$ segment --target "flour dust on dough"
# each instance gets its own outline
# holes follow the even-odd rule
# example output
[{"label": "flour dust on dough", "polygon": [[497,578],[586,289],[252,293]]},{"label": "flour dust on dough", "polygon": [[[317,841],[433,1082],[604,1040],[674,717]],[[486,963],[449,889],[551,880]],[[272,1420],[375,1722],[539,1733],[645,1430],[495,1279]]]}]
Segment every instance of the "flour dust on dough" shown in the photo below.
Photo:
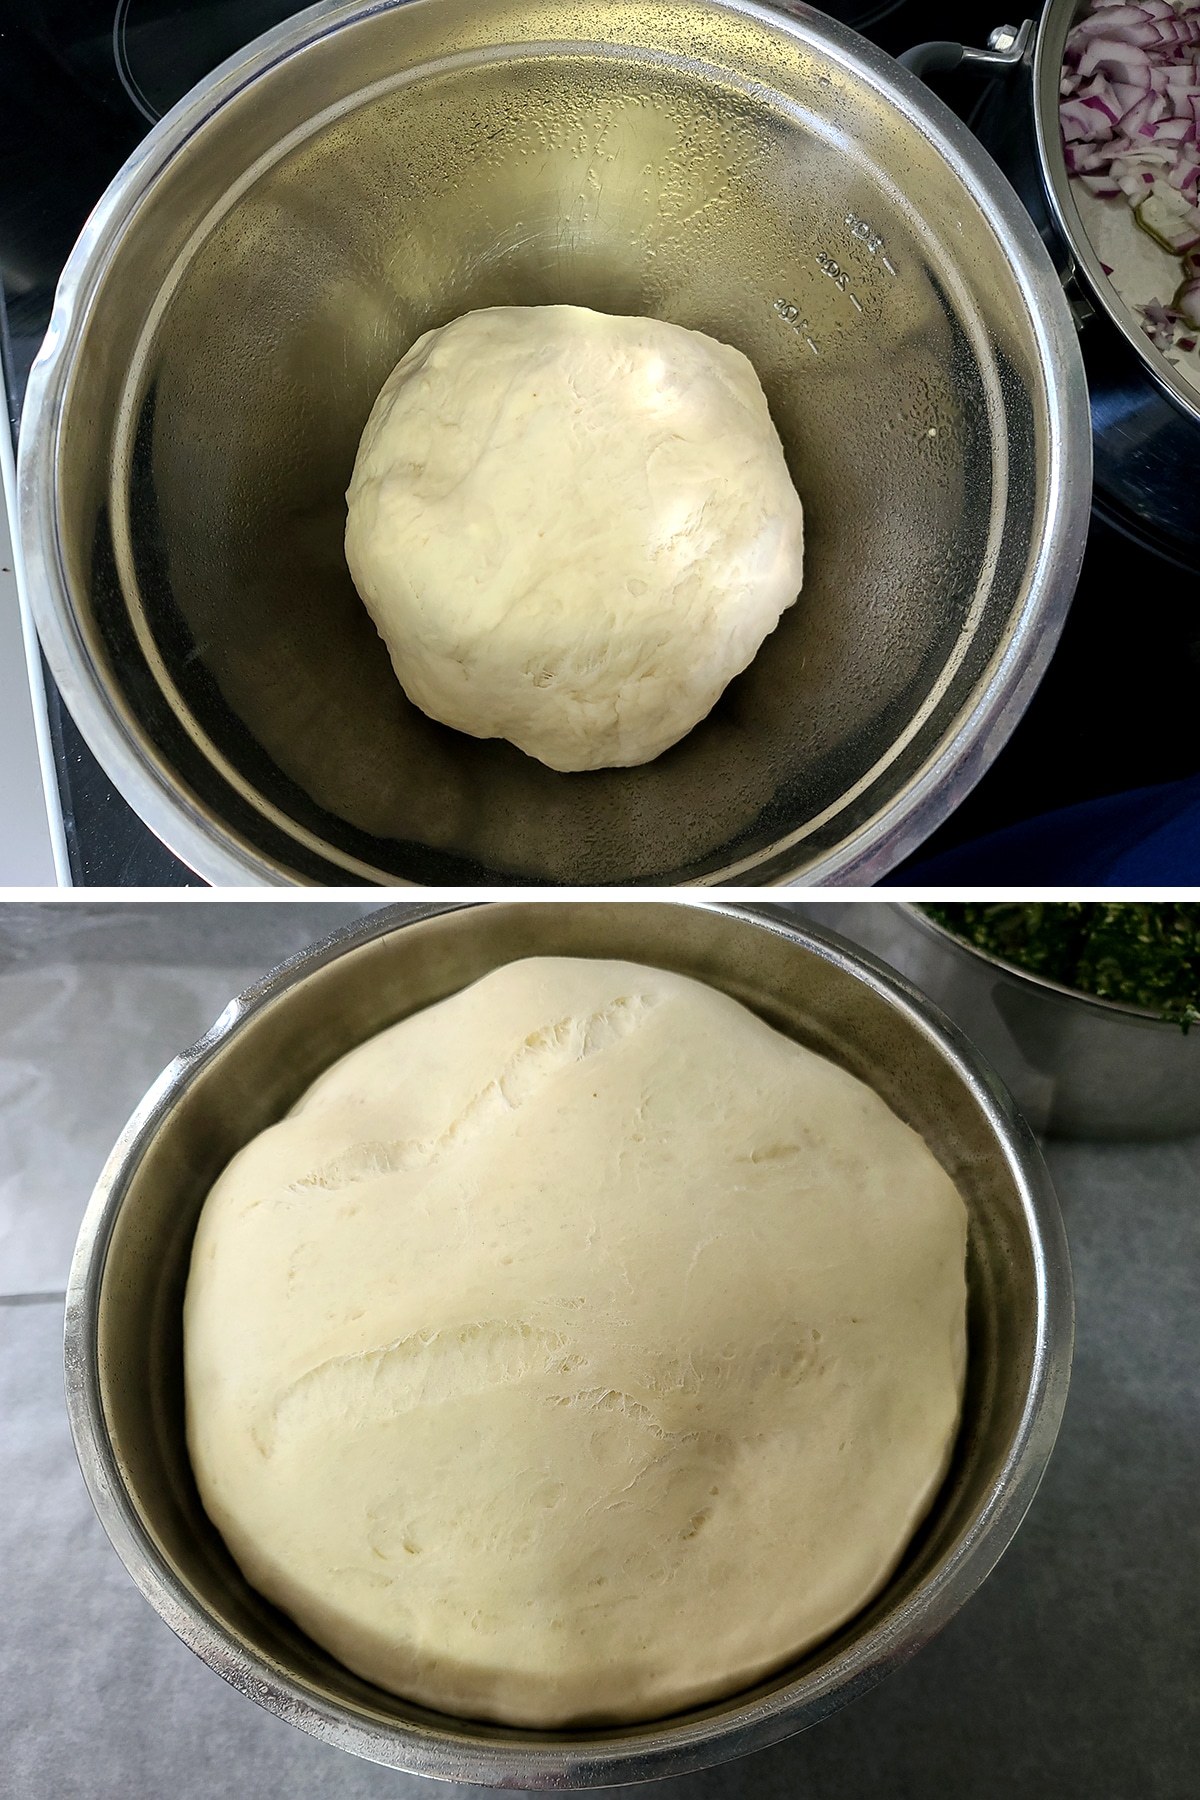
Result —
[{"label": "flour dust on dough", "polygon": [[749,360],[733,347],[667,322],[558,305],[477,310],[421,337],[388,378],[367,421],[348,492],[347,559],[357,588],[387,646],[408,698],[432,717],[475,737],[503,737],[558,771],[644,764],[677,741],[708,713],[731,678],[746,667],[799,592],[802,576],[803,515],[759,381]]},{"label": "flour dust on dough", "polygon": [[631,963],[541,957],[514,963],[373,1038],[332,1066],[291,1113],[241,1150],[209,1195],[197,1230],[184,1312],[188,1442],[203,1503],[250,1582],[356,1673],[444,1712],[535,1728],[652,1719],[745,1688],[829,1635],[884,1586],[944,1476],[959,1414],[964,1366],[964,1204],[922,1140],[859,1080],[774,1031],[732,999],[693,980]]}]

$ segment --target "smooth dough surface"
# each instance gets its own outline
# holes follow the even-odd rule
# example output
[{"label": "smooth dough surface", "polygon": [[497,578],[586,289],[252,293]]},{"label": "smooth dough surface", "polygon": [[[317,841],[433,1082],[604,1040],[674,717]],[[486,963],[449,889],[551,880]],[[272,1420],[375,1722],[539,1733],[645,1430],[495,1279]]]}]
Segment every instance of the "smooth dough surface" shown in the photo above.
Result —
[{"label": "smooth dough surface", "polygon": [[746,667],[800,590],[802,575],[803,516],[758,377],[743,353],[695,331],[654,319],[613,316],[562,305],[475,311],[421,337],[388,378],[367,421],[349,488],[346,555],[355,584],[385,642],[404,692],[429,715],[477,738],[504,737],[558,771],[634,765],[658,756],[707,714],[731,678]]},{"label": "smooth dough surface", "polygon": [[248,1144],[216,1184],[199,1219],[184,1310],[188,1441],[202,1499],[248,1579],[360,1676],[439,1710],[537,1728],[653,1718],[743,1688],[831,1633],[884,1585],[943,1478],[958,1420],[965,1358],[965,1206],[926,1146],[865,1084],[774,1031],[729,997],[687,978],[629,963],[539,957],[514,963],[375,1037],[331,1067],[289,1116]]}]

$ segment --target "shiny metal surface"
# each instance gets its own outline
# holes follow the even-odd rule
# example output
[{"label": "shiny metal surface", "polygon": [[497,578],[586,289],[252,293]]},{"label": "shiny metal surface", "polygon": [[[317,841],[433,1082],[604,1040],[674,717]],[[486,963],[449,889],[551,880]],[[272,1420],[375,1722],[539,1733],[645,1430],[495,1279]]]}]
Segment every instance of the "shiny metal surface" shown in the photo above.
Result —
[{"label": "shiny metal surface", "polygon": [[961,941],[914,906],[896,907],[901,929],[885,954],[960,1025],[998,1071],[1034,1130],[1053,1136],[1084,1139],[1151,1140],[1200,1133],[1200,1031],[1166,1023],[1147,1010],[1095,998],[1033,975]]},{"label": "shiny metal surface", "polygon": [[[775,883],[874,879],[929,833],[977,780],[1014,726],[1053,649],[1083,554],[1089,489],[1087,402],[1074,332],[1053,268],[1016,198],[960,122],[880,50],[803,4],[776,11],[741,0],[495,0],[339,0],[299,15],[216,72],[156,127],[99,203],[66,269],[26,403],[21,462],[22,530],[38,629],[68,704],[114,782],[173,850],[215,882]],[[808,517],[805,593],[747,671],[684,742],[644,768],[560,776],[505,745],[451,733],[406,703],[343,564],[344,490],[362,424],[381,380],[419,332],[478,305],[552,300],[660,315],[723,337],[747,351],[762,377]]]},{"label": "shiny metal surface", "polygon": [[[162,1073],[126,1126],[100,1179],[80,1233],[68,1290],[65,1352],[69,1412],[82,1469],[103,1525],[140,1589],[186,1644],[242,1692],[313,1735],[373,1760],[428,1776],[526,1789],[568,1789],[647,1780],[736,1757],[807,1727],[872,1685],[943,1626],[994,1566],[1029,1505],[1054,1442],[1066,1395],[1072,1342],[1071,1283],[1065,1236],[1046,1170],[1027,1128],[963,1038],[897,976],[835,938],[716,905],[552,903],[429,906],[416,922],[400,923],[390,909],[307,952],[234,1000],[204,1040]],[[746,1694],[656,1725],[573,1733],[512,1731],[429,1713],[356,1679],[248,1588],[199,1505],[183,1439],[181,1304],[195,1220],[211,1183],[238,1147],[286,1111],[324,1066],[370,1034],[512,958],[534,952],[630,957],[706,979],[870,1082],[926,1139],[958,1184],[969,1207],[969,1363],[963,1423],[948,1479],[892,1581],[873,1605],[800,1663]]]}]

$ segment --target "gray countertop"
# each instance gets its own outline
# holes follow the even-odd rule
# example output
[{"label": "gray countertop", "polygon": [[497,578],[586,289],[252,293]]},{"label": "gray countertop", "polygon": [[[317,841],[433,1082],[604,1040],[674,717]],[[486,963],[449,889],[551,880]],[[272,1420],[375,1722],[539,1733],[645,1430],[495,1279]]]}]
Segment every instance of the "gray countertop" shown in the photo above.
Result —
[{"label": "gray countertop", "polygon": [[[223,1800],[437,1799],[438,1794],[482,1794],[380,1769],[312,1741],[244,1700],[186,1651],[137,1593],[94,1517],[75,1463],[61,1394],[61,1300],[73,1238],[93,1180],[124,1118],[162,1064],[196,1038],[240,986],[304,944],[382,902],[7,907],[0,909],[0,1456],[7,1504],[0,1511],[0,1793],[26,1800]],[[941,1637],[866,1697],[802,1736],[741,1762],[645,1789],[654,1800],[891,1800],[1175,1800],[1195,1792],[1200,1708],[1200,1543],[1200,1138],[1153,1146],[1052,1144],[1047,1152],[1067,1220],[1077,1281],[1078,1341],[1066,1421],[1042,1488],[1007,1557]],[[852,935],[856,906],[796,904]]]},{"label": "gray countertop", "polygon": [[44,709],[40,692],[42,668],[33,650],[32,626],[23,617],[9,517],[16,490],[4,376],[0,367],[0,886],[54,887],[68,865],[48,740],[39,741],[39,718],[44,731]]}]

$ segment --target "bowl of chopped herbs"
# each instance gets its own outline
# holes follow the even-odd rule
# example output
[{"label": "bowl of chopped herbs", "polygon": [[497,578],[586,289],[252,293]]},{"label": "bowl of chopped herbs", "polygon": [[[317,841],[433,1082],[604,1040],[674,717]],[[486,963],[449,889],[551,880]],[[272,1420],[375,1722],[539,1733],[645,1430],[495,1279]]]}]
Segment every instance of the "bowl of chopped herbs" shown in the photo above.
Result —
[{"label": "bowl of chopped herbs", "polygon": [[910,941],[894,959],[971,1036],[1004,1079],[1034,1128],[1048,1135],[1087,1138],[1168,1138],[1200,1131],[1200,904],[1177,902],[976,902],[903,907]]}]

